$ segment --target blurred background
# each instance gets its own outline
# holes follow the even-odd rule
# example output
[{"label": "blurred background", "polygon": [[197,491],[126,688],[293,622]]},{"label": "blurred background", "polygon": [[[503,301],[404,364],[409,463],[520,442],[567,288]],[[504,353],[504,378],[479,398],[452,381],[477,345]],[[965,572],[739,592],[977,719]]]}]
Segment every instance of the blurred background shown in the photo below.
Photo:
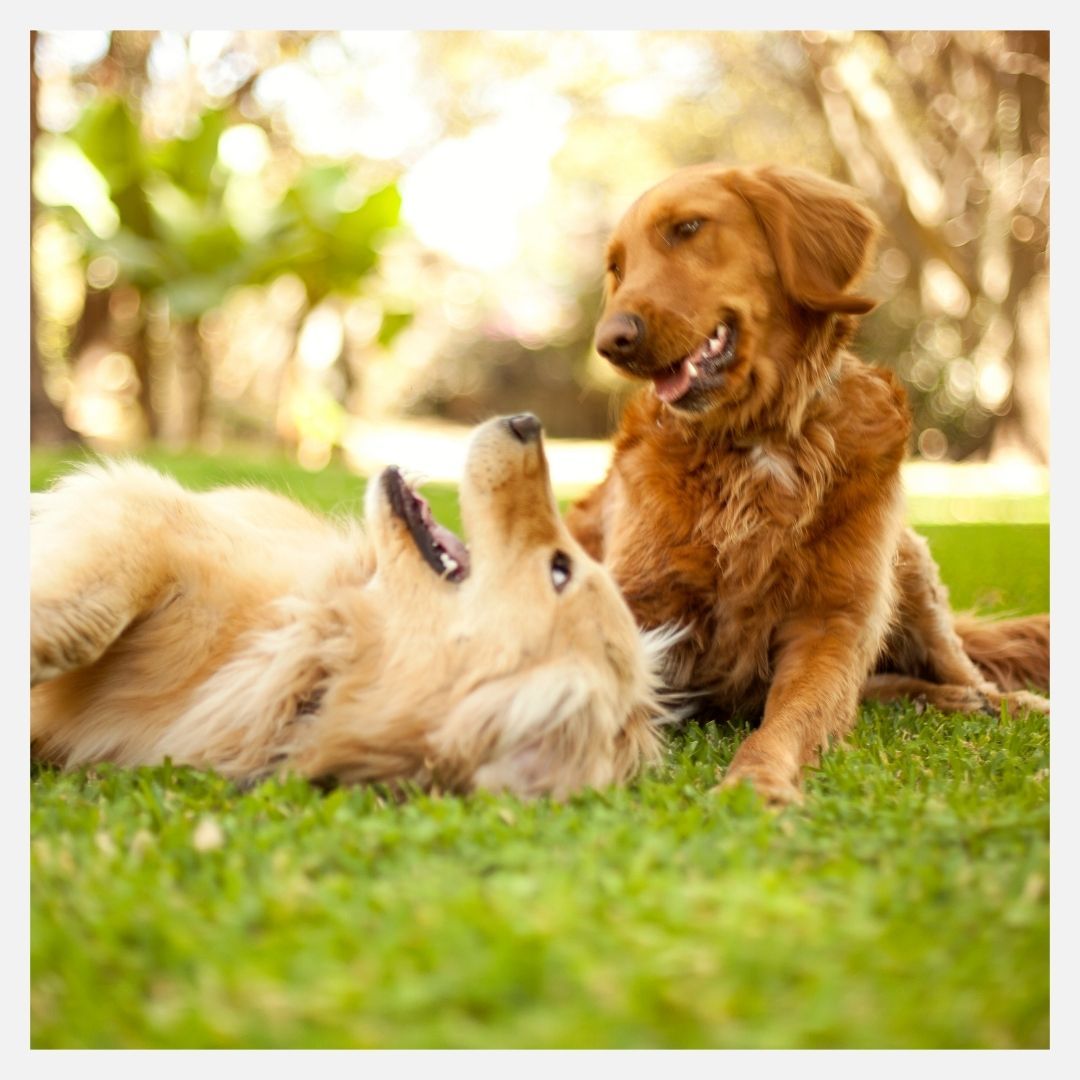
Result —
[{"label": "blurred background", "polygon": [[572,480],[589,483],[603,472],[608,436],[627,388],[591,349],[607,233],[636,195],[682,164],[779,162],[817,170],[862,190],[886,226],[869,291],[883,302],[863,323],[857,348],[866,359],[893,368],[906,384],[917,420],[912,454],[924,462],[985,462],[1026,490],[1044,491],[1049,444],[1048,329],[1049,34],[1042,32],[463,32],[122,32],[32,33],[32,440],[110,450],[156,445],[214,453],[240,446],[284,450],[310,471],[338,462],[362,471],[427,446],[428,469],[452,465],[463,427],[493,413],[530,409],[576,453]]}]

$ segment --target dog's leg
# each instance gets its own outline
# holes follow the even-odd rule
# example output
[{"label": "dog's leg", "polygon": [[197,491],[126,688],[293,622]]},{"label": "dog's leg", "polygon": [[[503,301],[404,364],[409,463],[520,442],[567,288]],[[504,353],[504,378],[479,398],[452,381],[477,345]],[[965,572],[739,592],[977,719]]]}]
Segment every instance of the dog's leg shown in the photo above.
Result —
[{"label": "dog's leg", "polygon": [[137,605],[128,602],[123,589],[103,582],[76,585],[68,595],[54,595],[41,588],[31,591],[31,655],[30,678],[32,686],[95,662],[121,634],[138,612]]},{"label": "dog's leg", "polygon": [[801,801],[801,769],[816,760],[832,738],[841,737],[855,725],[860,690],[865,678],[873,634],[853,616],[819,617],[791,620],[783,629],[773,682],[767,697],[762,725],[746,739],[735,754],[721,787],[748,781],[761,796],[774,803]]},{"label": "dog's leg", "polygon": [[[968,654],[956,629],[946,589],[926,541],[911,529],[905,529],[901,538],[897,567],[899,594],[896,625],[886,645],[883,669],[890,674],[913,677],[912,694],[945,711],[962,712],[985,711],[987,702],[994,712],[1003,700],[1012,712],[1025,708],[1048,713],[1049,701],[1041,696],[1023,691],[1004,692],[984,674]],[[868,684],[866,698],[889,691],[893,697],[902,696],[901,681],[891,684],[878,680],[871,695]],[[928,688],[935,684],[942,686],[936,702]]]},{"label": "dog's leg", "polygon": [[895,674],[878,674],[870,677],[862,690],[862,700],[866,702],[891,702],[909,699],[917,704],[920,711],[928,706],[947,713],[981,713],[992,714],[994,710],[991,699],[975,686],[937,683],[911,676]]},{"label": "dog's leg", "polygon": [[921,707],[931,706],[943,713],[981,713],[997,716],[1003,702],[1011,715],[1027,710],[1049,714],[1049,701],[1039,695],[1025,691],[1003,692],[991,686],[983,688],[970,685],[937,683],[907,675],[879,674],[870,677],[863,689],[862,700],[884,702],[911,699]]},{"label": "dog's leg", "polygon": [[897,580],[899,595],[896,630],[888,645],[889,659],[900,665],[897,669],[902,674],[920,674],[925,671],[934,681],[982,688],[989,683],[967,654],[955,629],[947,591],[925,539],[908,527],[901,535],[897,565]]},{"label": "dog's leg", "polygon": [[66,478],[51,491],[33,497],[31,528],[31,685],[95,662],[143,609],[162,584],[162,558],[155,537],[162,530],[162,500],[174,499],[171,482],[144,468],[128,465],[108,470],[96,467]]}]

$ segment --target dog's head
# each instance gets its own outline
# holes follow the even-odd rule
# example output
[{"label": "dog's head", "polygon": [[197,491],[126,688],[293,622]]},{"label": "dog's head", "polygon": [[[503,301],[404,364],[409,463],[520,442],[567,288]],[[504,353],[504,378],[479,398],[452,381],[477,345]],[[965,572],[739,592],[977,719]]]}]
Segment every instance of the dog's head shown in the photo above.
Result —
[{"label": "dog's head", "polygon": [[618,225],[607,248],[606,303],[596,334],[596,349],[626,376],[651,380],[657,397],[684,418],[713,417],[728,423],[758,423],[783,411],[794,388],[805,387],[824,377],[830,355],[850,331],[850,317],[870,311],[874,302],[851,292],[872,251],[879,224],[853,190],[807,172],[769,167],[747,170],[706,165],[684,168],[637,199]]},{"label": "dog's head", "polygon": [[423,717],[430,772],[435,782],[458,788],[507,788],[521,794],[563,793],[624,779],[657,753],[655,677],[659,639],[641,634],[610,575],[578,545],[562,523],[551,488],[539,420],[527,414],[486,422],[473,435],[459,497],[468,546],[434,520],[428,506],[395,469],[387,469],[369,489],[366,520],[375,551],[376,572],[368,588],[383,614],[386,630],[379,676]]}]

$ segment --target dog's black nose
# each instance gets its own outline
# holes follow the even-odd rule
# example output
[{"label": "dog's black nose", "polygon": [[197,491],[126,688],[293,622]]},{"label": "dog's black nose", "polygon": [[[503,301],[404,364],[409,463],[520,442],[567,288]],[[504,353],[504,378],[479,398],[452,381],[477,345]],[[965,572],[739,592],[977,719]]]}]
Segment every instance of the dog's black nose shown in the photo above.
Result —
[{"label": "dog's black nose", "polygon": [[507,418],[505,422],[512,433],[519,441],[525,444],[538,440],[542,427],[541,423],[537,417],[530,413],[523,413]]},{"label": "dog's black nose", "polygon": [[598,352],[613,364],[625,365],[634,360],[645,339],[645,326],[643,320],[635,314],[620,313],[612,316],[602,322],[596,332],[596,347]]}]

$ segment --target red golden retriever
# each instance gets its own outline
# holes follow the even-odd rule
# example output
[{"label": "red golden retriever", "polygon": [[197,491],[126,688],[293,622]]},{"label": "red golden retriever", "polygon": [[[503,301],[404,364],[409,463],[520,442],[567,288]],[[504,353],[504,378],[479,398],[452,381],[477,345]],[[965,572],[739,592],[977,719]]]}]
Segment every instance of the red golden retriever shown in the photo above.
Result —
[{"label": "red golden retriever", "polygon": [[911,696],[947,711],[1049,709],[1049,701],[1028,690],[1049,683],[1049,616],[997,622],[956,621],[926,542],[905,526],[900,467],[912,427],[904,391],[891,372],[862,363],[847,347],[857,321],[874,303],[853,290],[872,253],[879,223],[853,190],[809,173],[772,167],[735,170],[705,164],[681,170],[637,199],[619,223],[607,249],[606,304],[596,334],[597,350],[623,374],[649,384],[628,403],[615,438],[613,466],[602,484],[571,509],[566,522],[583,545],[610,568],[641,625],[683,624],[689,631],[669,655],[667,681],[706,709],[764,708],[761,725],[739,746],[724,783],[748,782],[771,802],[798,800],[802,768],[855,724],[859,699]]}]

